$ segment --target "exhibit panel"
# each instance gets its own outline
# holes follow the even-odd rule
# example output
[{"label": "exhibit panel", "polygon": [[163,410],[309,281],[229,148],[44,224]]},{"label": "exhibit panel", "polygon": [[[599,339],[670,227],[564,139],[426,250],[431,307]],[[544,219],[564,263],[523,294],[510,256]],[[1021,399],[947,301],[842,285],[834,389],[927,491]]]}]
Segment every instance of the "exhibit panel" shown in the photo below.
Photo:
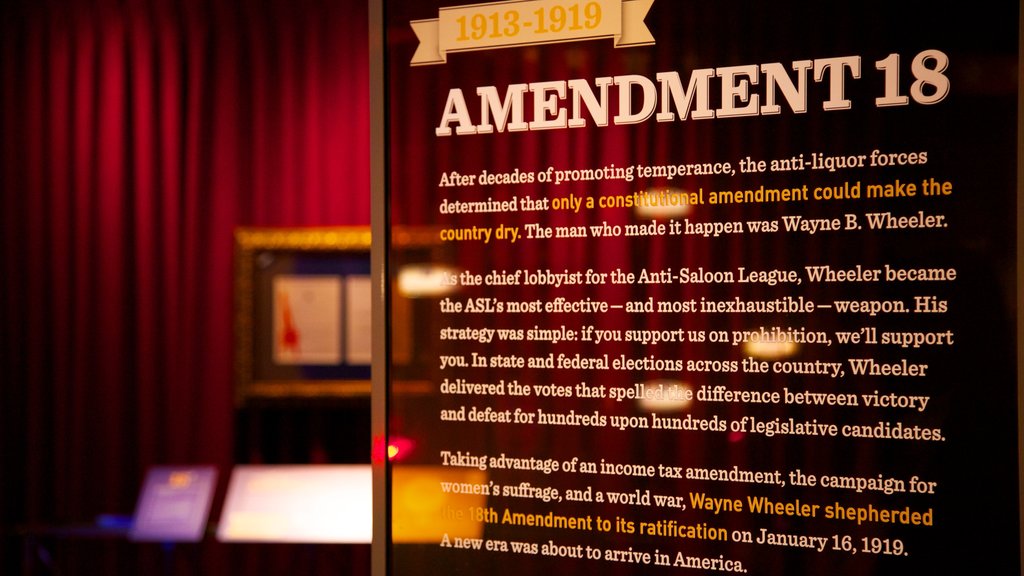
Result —
[{"label": "exhibit panel", "polygon": [[[377,199],[387,236],[380,276],[388,325],[386,358],[374,364],[377,391],[385,393],[386,495],[376,517],[388,520],[380,574],[678,573],[821,574],[1021,573],[1018,387],[1018,6],[1000,1],[940,8],[931,3],[770,3],[639,0],[534,0],[477,4],[381,2],[385,137]],[[431,239],[410,249],[408,234]]]}]

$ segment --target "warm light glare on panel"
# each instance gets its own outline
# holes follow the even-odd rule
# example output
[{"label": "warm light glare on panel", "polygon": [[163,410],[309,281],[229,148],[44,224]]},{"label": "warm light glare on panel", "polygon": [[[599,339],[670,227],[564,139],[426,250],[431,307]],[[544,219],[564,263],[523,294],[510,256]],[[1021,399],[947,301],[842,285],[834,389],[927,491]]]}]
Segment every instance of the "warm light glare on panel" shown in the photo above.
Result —
[{"label": "warm light glare on panel", "polygon": [[411,439],[402,437],[392,437],[389,442],[387,451],[388,461],[400,461],[406,459],[412,454],[415,444]]},{"label": "warm light glare on panel", "polygon": [[768,360],[784,358],[790,357],[796,354],[799,349],[799,345],[794,342],[790,341],[788,342],[746,342],[744,345],[744,350],[747,355],[757,358]]},{"label": "warm light glare on panel", "polygon": [[488,499],[485,495],[443,490],[442,485],[481,486],[488,483],[487,471],[476,469],[456,469],[438,466],[395,466],[392,470],[392,540],[396,543],[428,543],[436,545],[444,538],[480,538],[484,530],[481,520],[476,513],[486,505]]},{"label": "warm light glare on panel", "polygon": [[410,264],[402,267],[398,274],[398,292],[407,298],[425,298],[442,296],[453,292],[457,287],[445,281],[446,278],[459,275],[457,271],[449,267],[428,264]]},{"label": "warm light glare on panel", "polygon": [[640,410],[647,412],[678,412],[686,410],[692,402],[693,392],[689,384],[677,380],[664,379],[660,380],[653,380],[643,383],[643,396],[637,398],[637,405]]},{"label": "warm light glare on panel", "polygon": [[642,194],[646,195],[648,201],[635,206],[635,216],[639,219],[664,219],[675,218],[688,215],[693,211],[692,194],[676,188],[663,188],[659,189],[651,189]]}]

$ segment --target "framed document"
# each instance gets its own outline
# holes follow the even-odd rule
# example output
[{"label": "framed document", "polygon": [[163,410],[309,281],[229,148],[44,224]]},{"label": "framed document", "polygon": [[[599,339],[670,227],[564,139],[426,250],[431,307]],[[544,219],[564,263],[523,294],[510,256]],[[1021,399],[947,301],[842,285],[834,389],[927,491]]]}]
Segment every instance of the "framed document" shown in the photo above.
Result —
[{"label": "framed document", "polygon": [[236,401],[240,403],[253,399],[347,396],[368,394],[370,373],[370,229],[357,227],[296,229],[241,228],[235,232],[235,351]]}]

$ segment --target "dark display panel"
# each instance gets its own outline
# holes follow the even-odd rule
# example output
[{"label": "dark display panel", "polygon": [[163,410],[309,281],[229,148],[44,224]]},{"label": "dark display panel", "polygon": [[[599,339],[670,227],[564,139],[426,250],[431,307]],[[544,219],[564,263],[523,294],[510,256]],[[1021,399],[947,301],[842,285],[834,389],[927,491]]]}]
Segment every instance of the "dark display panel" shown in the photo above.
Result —
[{"label": "dark display panel", "polygon": [[[388,435],[394,450],[390,466],[390,574],[831,574],[1020,573],[1017,323],[1018,6],[1003,1],[947,7],[929,3],[752,3],[654,0],[643,19],[653,41],[623,46],[602,35],[613,4],[635,17],[638,2],[503,2],[442,16],[439,37],[457,47],[425,64],[420,40],[447,3],[385,1],[390,318]],[[594,38],[460,51],[458,43],[536,41],[541,30],[594,30]],[[410,250],[407,233],[429,239]]]}]

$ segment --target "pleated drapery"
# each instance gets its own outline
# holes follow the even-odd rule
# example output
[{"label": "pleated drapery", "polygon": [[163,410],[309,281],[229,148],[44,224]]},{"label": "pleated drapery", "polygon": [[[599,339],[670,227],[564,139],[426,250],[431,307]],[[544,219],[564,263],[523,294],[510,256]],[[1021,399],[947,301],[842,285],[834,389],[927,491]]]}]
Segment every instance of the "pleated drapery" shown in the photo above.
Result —
[{"label": "pleated drapery", "polygon": [[[362,1],[151,1],[23,2],[0,8],[0,233],[2,237],[0,419],[0,511],[4,527],[90,521],[102,513],[131,513],[146,467],[165,463],[212,463],[226,473],[232,462],[232,232],[236,226],[367,225],[369,217],[367,6]],[[82,573],[114,573],[124,560],[84,568]],[[5,539],[4,552],[20,556],[21,550]]]}]

